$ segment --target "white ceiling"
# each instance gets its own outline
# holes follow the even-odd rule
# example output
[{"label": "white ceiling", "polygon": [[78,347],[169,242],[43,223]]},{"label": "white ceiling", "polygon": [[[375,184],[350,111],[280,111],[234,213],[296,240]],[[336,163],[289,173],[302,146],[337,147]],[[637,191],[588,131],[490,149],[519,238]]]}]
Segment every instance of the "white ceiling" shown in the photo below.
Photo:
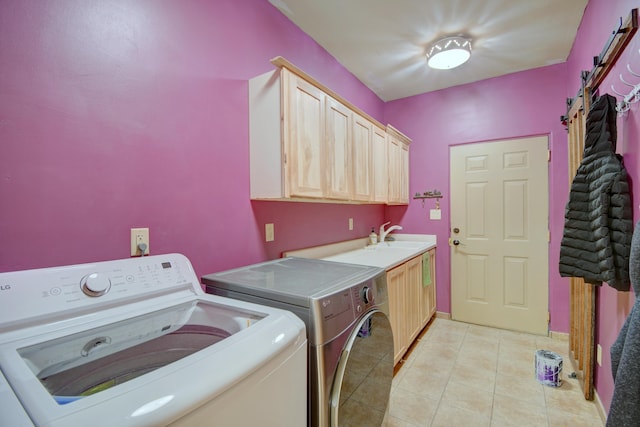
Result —
[{"label": "white ceiling", "polygon": [[[321,45],[345,67],[384,101],[392,100],[498,76],[566,61],[588,0],[268,0],[301,29]],[[472,58],[460,67],[449,70],[431,70],[426,65],[425,53],[430,43],[448,35],[464,35],[472,39]]]}]

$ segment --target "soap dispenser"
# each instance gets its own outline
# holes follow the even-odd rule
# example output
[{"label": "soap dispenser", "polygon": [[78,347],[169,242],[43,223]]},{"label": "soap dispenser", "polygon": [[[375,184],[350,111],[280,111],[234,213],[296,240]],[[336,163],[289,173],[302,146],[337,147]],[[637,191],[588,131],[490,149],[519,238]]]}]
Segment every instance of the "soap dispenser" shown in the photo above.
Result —
[{"label": "soap dispenser", "polygon": [[372,226],[371,232],[369,236],[369,242],[372,246],[373,245],[377,244],[377,236],[375,232],[375,230]]}]

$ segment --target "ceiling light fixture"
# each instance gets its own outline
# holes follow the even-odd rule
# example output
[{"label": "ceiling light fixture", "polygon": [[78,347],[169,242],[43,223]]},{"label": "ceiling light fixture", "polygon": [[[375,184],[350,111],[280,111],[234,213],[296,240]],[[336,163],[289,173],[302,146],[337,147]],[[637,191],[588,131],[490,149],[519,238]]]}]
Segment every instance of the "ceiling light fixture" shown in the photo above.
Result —
[{"label": "ceiling light fixture", "polygon": [[437,41],[431,45],[426,55],[428,66],[435,69],[451,69],[459,66],[466,62],[471,57],[471,41],[465,38],[458,36],[444,38]]}]

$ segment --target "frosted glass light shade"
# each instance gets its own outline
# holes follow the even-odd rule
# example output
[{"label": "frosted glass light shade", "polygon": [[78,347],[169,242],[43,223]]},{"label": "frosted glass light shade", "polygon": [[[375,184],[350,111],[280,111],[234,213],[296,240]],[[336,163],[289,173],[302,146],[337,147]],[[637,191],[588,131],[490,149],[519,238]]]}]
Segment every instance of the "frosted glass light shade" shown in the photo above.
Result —
[{"label": "frosted glass light shade", "polygon": [[447,37],[436,42],[430,47],[426,55],[428,66],[435,69],[451,69],[461,65],[467,61],[471,55],[471,45],[470,41],[462,37]]}]

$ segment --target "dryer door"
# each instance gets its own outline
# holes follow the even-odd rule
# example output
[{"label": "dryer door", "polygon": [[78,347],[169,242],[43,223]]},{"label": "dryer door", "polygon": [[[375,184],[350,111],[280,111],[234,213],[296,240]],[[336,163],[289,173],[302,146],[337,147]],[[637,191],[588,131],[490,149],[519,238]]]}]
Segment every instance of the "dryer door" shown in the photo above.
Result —
[{"label": "dryer door", "polygon": [[382,424],[387,408],[393,375],[393,338],[390,324],[386,315],[377,309],[366,314],[361,320],[350,336],[342,352],[333,384],[331,396],[331,426],[374,426],[378,427]]}]

